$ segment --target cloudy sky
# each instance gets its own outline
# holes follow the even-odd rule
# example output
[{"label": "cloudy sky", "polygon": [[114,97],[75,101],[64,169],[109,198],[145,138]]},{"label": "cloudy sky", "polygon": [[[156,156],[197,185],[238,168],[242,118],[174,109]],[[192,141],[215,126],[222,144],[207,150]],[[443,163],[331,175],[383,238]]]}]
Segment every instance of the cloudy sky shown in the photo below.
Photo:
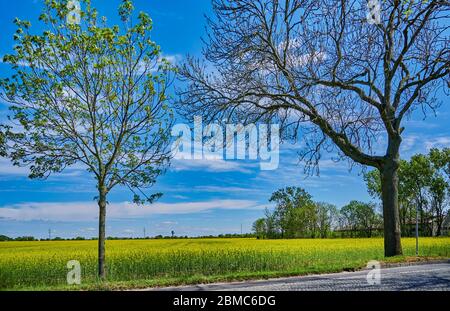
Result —
[{"label": "cloudy sky", "polygon": [[[159,179],[154,191],[164,192],[164,196],[152,206],[138,207],[129,203],[132,195],[124,189],[117,188],[110,194],[107,215],[107,234],[117,236],[143,236],[144,227],[147,235],[169,235],[172,229],[178,235],[202,235],[241,232],[249,232],[253,221],[264,214],[264,208],[272,206],[267,202],[271,193],[279,188],[292,185],[302,187],[312,194],[316,200],[325,201],[341,206],[354,199],[367,201],[372,200],[367,193],[359,168],[350,170],[347,161],[336,163],[331,160],[334,155],[327,155],[321,163],[320,176],[306,178],[297,155],[299,145],[287,143],[281,146],[279,169],[264,172],[257,161],[231,161],[217,160],[205,161],[177,160],[173,162],[168,172]],[[95,182],[89,174],[76,167],[70,168],[60,174],[54,175],[44,181],[27,179],[27,169],[14,167],[5,159],[0,158],[0,233],[10,236],[33,235],[39,237],[47,237],[50,228],[53,236],[70,237],[80,236],[91,237],[97,235],[97,210],[95,200]],[[202,44],[200,38],[204,33],[204,14],[210,14],[210,0],[135,0],[135,9],[148,12],[154,21],[154,39],[162,48],[164,55],[175,62],[181,62],[186,54],[200,55]],[[429,148],[450,146],[450,110],[448,99],[441,95],[443,105],[436,116],[429,114],[425,120],[423,113],[417,111],[407,123],[401,155],[406,158],[415,153],[425,153]],[[14,18],[27,19],[39,28],[37,20],[41,7],[41,1],[33,0],[14,1],[0,0],[0,56],[11,52],[13,43],[12,35],[15,30],[12,22]],[[95,6],[114,24],[118,1],[92,0]],[[7,114],[7,105],[0,102],[0,121],[4,121]],[[0,63],[0,77],[7,77],[10,73],[7,65]]]}]

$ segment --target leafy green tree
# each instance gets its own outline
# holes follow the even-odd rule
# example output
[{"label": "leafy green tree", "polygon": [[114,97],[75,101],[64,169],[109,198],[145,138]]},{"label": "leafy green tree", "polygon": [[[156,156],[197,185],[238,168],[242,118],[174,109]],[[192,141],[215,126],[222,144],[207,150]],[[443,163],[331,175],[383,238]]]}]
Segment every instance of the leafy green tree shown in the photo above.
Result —
[{"label": "leafy green tree", "polygon": [[305,202],[303,205],[296,206],[292,209],[288,215],[289,224],[288,229],[288,237],[306,237],[315,238],[318,231],[318,220],[317,205],[313,201],[309,202]]},{"label": "leafy green tree", "polygon": [[269,238],[275,238],[279,237],[279,235],[278,230],[277,232],[278,227],[275,215],[269,211],[270,210],[266,208],[265,210],[265,214],[266,224],[265,223],[266,229],[266,236]]},{"label": "leafy green tree", "polygon": [[1,130],[1,125],[0,127],[0,157],[2,157],[6,156],[6,140],[5,135]]},{"label": "leafy green tree", "polygon": [[436,235],[439,236],[441,235],[442,226],[445,216],[445,212],[444,214],[446,204],[446,200],[448,195],[449,189],[449,185],[442,176],[436,176],[432,178],[430,187],[431,201],[432,215],[435,215],[436,226],[437,230]]},{"label": "leafy green tree", "polygon": [[436,148],[431,148],[429,154],[430,160],[436,169],[441,171],[441,174],[446,177],[445,178],[446,180],[450,179],[450,148],[445,148],[441,150],[440,150]]},{"label": "leafy green tree", "polygon": [[298,187],[285,187],[287,188],[280,189],[273,193],[269,200],[271,202],[275,202],[276,204],[274,215],[277,225],[281,233],[281,237],[291,237],[297,234],[304,234],[311,227],[311,223],[315,223],[315,216],[313,211],[310,210],[314,208],[314,203],[310,194],[303,189]]},{"label": "leafy green tree", "polygon": [[[307,237],[311,238],[320,237],[324,238],[328,236],[335,225],[336,225],[338,212],[336,206],[322,202],[314,202],[310,194],[303,189],[298,187],[288,187],[278,190],[272,194],[270,201],[277,203],[272,214],[266,209],[266,217],[254,222],[254,232],[265,232],[266,237],[296,238]],[[269,231],[272,224],[276,231],[275,233]]]},{"label": "leafy green tree", "polygon": [[335,205],[324,202],[316,202],[317,220],[317,225],[319,233],[321,238],[327,238],[331,232],[336,222],[336,218],[338,213],[338,211]]},{"label": "leafy green tree", "polygon": [[362,203],[358,206],[357,213],[357,217],[359,226],[361,231],[365,232],[365,237],[372,237],[373,230],[378,228],[382,223],[380,218],[376,211],[376,205],[372,203]]},{"label": "leafy green tree", "polygon": [[0,235],[0,241],[9,241],[13,240],[13,239],[5,235]]},{"label": "leafy green tree", "polygon": [[413,193],[413,198],[419,210],[422,233],[426,235],[431,235],[431,228],[429,221],[431,217],[430,212],[427,208],[429,204],[427,193],[429,185],[430,185],[434,171],[432,165],[427,156],[420,154],[412,156],[405,169],[404,176],[405,183]]},{"label": "leafy green tree", "polygon": [[375,204],[361,202],[359,201],[352,201],[341,209],[341,214],[344,219],[344,224],[347,228],[351,230],[351,236],[363,235],[366,237],[371,237],[374,229],[378,228],[382,223],[381,218],[376,212],[376,208]]},{"label": "leafy green tree", "polygon": [[434,169],[434,173],[431,179],[431,182],[429,190],[431,198],[432,209],[432,213],[435,217],[437,230],[436,235],[440,236],[442,233],[442,228],[444,220],[446,216],[446,210],[448,209],[450,194],[450,148],[445,148],[441,150],[434,148],[429,151],[429,157]]},{"label": "leafy green tree", "polygon": [[[433,223],[436,223],[436,234],[440,235],[447,208],[448,208],[450,172],[450,150],[448,147],[441,150],[434,148],[429,151],[428,155],[424,155],[418,154],[411,157],[410,161],[401,160],[399,171],[399,191],[400,217],[403,235],[412,233],[410,224],[415,222],[416,206],[419,212],[420,229],[422,234],[429,235],[433,234]],[[370,194],[375,197],[380,197],[381,193],[380,184],[380,177],[378,171],[369,171],[364,177]]]},{"label": "leafy green tree", "polygon": [[80,14],[80,24],[66,22],[69,11],[68,1],[45,0],[45,8],[39,19],[45,24],[46,30],[40,34],[32,34],[30,22],[15,19],[16,26],[14,54],[4,56],[4,62],[10,63],[15,73],[11,78],[3,79],[0,85],[1,96],[12,105],[10,118],[15,123],[8,135],[8,148],[14,165],[30,166],[30,178],[46,178],[49,174],[62,171],[70,165],[82,164],[97,182],[99,217],[98,262],[98,274],[101,279],[105,279],[105,228],[107,196],[114,187],[123,186],[132,191],[134,203],[152,202],[162,194],[147,194],[146,189],[152,186],[163,172],[169,160],[168,146],[172,114],[167,104],[167,89],[171,80],[173,70],[168,62],[162,59],[160,48],[151,38],[152,21],[146,13],[140,12],[137,17],[133,15],[132,1],[123,0],[118,10],[122,25],[108,26],[106,18],[98,16],[97,10],[92,8],[89,0],[82,1],[83,10]]},{"label": "leafy green tree", "polygon": [[253,230],[256,235],[257,238],[260,239],[264,239],[267,235],[266,218],[258,218],[253,224]]},{"label": "leafy green tree", "polygon": [[353,237],[356,235],[358,228],[357,215],[357,211],[356,213],[357,205],[356,207],[357,201],[353,201],[341,208],[340,212],[341,216],[341,229],[345,229],[350,230],[350,236]]}]

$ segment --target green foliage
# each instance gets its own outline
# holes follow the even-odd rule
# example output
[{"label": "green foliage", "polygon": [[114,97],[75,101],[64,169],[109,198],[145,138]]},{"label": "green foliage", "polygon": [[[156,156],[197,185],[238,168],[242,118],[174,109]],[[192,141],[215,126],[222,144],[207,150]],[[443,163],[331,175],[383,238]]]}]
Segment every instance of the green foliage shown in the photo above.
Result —
[{"label": "green foliage", "polygon": [[336,225],[336,221],[338,218],[339,213],[338,209],[334,205],[324,202],[316,202],[317,212],[317,224],[319,232],[321,238],[325,238],[328,237]]},{"label": "green foliage", "polygon": [[255,232],[256,236],[258,239],[262,239],[266,238],[268,230],[267,231],[266,220],[265,218],[258,218],[253,224],[253,231]]},{"label": "green foliage", "polygon": [[340,212],[342,216],[341,221],[341,228],[349,229],[352,237],[361,234],[366,237],[372,237],[373,231],[378,228],[382,225],[382,221],[381,216],[377,214],[376,209],[376,205],[371,203],[367,203],[358,201],[352,201],[347,205],[342,208]]},{"label": "green foliage", "polygon": [[314,202],[311,195],[301,188],[297,187],[286,187],[273,193],[269,201],[276,204],[274,211],[272,213],[267,210],[265,218],[257,219],[253,225],[253,230],[259,238],[272,238],[317,237],[326,238],[331,232],[336,219],[337,211],[336,207],[330,204],[319,202]]},{"label": "green foliage", "polygon": [[13,21],[16,25],[14,53],[4,56],[3,62],[11,64],[14,73],[11,77],[0,80],[0,96],[12,105],[10,118],[19,129],[7,136],[11,143],[11,157],[14,164],[30,166],[30,178],[44,178],[54,172],[60,172],[70,165],[81,163],[93,174],[98,182],[98,188],[108,192],[117,185],[125,186],[133,192],[133,201],[138,203],[151,202],[158,198],[160,194],[148,195],[141,190],[154,184],[158,175],[163,173],[169,159],[167,147],[173,115],[167,104],[167,89],[173,77],[174,68],[162,58],[160,48],[151,38],[152,21],[146,13],[140,12],[136,19],[131,18],[134,14],[132,1],[123,1],[118,10],[123,24],[109,26],[105,17],[100,17],[88,0],[82,1],[81,24],[72,24],[65,22],[68,12],[67,1],[45,0],[45,8],[39,19],[46,30],[38,34],[31,32],[31,23],[17,19]]},{"label": "green foliage", "polygon": [[[412,225],[415,221],[416,206],[419,211],[419,217],[421,225],[421,234],[429,235],[433,234],[433,222],[436,222],[437,230],[435,234],[440,235],[441,233],[443,220],[449,207],[450,191],[450,148],[445,148],[441,150],[434,148],[429,151],[428,155],[419,154],[412,156],[409,161],[402,160],[398,171],[399,183],[399,192],[400,214],[402,230],[402,235],[408,235],[412,234]],[[381,198],[381,181],[379,172],[375,169],[366,173],[364,176],[369,193],[374,197]]]},{"label": "green foliage", "polygon": [[14,239],[16,241],[36,241],[36,239],[32,236],[21,236]]},{"label": "green foliage", "polygon": [[375,204],[356,201],[352,201],[347,205],[338,210],[336,206],[325,202],[315,202],[310,194],[301,188],[295,187],[288,187],[278,190],[272,194],[270,201],[276,204],[273,212],[266,210],[264,218],[257,219],[253,225],[253,231],[259,239],[270,238],[323,238],[339,236],[362,237],[371,237],[379,234],[382,224],[382,217],[377,211],[377,207]]},{"label": "green foliage", "polygon": [[282,237],[292,237],[296,235],[302,235],[306,234],[309,222],[314,222],[314,204],[311,195],[307,193],[304,189],[296,187],[287,187],[273,193],[268,202],[276,202],[276,207],[274,212],[274,216]]},{"label": "green foliage", "polygon": [[0,128],[0,157],[5,156],[6,156],[6,139],[5,135],[1,130],[1,126]]},{"label": "green foliage", "polygon": [[13,239],[5,235],[0,235],[0,241],[9,241],[13,240]]}]

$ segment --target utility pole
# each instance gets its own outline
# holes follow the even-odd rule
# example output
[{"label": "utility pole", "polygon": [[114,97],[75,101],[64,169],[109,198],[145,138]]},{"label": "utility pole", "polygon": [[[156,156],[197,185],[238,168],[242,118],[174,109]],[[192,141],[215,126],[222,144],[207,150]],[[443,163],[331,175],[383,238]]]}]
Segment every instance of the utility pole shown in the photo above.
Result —
[{"label": "utility pole", "polygon": [[51,240],[51,230],[49,227],[48,232],[48,239]]},{"label": "utility pole", "polygon": [[143,237],[145,240],[146,236],[146,230],[144,226],[143,231]]},{"label": "utility pole", "polygon": [[242,223],[241,224],[241,236],[243,234]]},{"label": "utility pole", "polygon": [[418,216],[419,212],[418,208],[418,204],[416,204],[416,222],[415,227],[416,243],[416,256],[420,255],[419,254],[419,248],[418,241],[419,237],[418,224]]}]

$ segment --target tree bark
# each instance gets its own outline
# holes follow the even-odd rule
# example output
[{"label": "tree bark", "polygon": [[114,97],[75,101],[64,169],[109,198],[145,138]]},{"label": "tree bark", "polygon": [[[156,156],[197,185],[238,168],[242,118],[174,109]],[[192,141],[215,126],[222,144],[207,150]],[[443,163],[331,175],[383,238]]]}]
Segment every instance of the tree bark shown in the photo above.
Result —
[{"label": "tree bark", "polygon": [[384,225],[384,248],[386,257],[402,255],[400,219],[399,214],[398,189],[399,148],[400,144],[400,141],[390,141],[387,154],[386,159],[380,169],[381,176],[382,192],[383,215]]},{"label": "tree bark", "polygon": [[107,202],[106,197],[106,191],[104,186],[99,186],[99,197],[98,201],[99,211],[99,225],[98,248],[98,275],[101,280],[103,280],[106,278],[105,265],[105,233],[106,211],[106,206]]},{"label": "tree bark", "polygon": [[441,236],[442,234],[442,226],[444,218],[444,216],[442,210],[442,204],[440,203],[436,203],[436,221],[437,229],[436,236]]},{"label": "tree bark", "polygon": [[441,231],[442,223],[442,222],[439,218],[437,221],[437,229],[436,236],[441,236],[442,234],[442,229]]}]

